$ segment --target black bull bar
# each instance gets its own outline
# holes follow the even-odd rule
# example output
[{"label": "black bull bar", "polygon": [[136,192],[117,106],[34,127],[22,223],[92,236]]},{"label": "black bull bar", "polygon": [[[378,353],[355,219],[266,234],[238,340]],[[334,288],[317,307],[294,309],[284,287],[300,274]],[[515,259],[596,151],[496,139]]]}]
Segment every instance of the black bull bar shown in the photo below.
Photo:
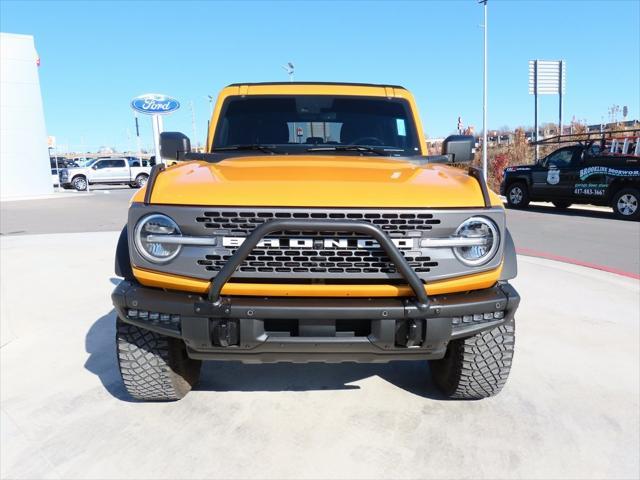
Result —
[{"label": "black bull bar", "polygon": [[429,299],[422,282],[410,266],[400,251],[385,232],[375,225],[365,222],[353,220],[290,220],[274,220],[262,224],[253,230],[227,262],[221,270],[212,280],[208,296],[209,301],[215,304],[219,304],[221,291],[224,286],[230,279],[235,271],[246,259],[262,239],[271,233],[291,231],[320,232],[341,232],[358,233],[370,236],[375,239],[399,272],[411,287],[418,302],[417,305],[421,310],[429,307]]}]

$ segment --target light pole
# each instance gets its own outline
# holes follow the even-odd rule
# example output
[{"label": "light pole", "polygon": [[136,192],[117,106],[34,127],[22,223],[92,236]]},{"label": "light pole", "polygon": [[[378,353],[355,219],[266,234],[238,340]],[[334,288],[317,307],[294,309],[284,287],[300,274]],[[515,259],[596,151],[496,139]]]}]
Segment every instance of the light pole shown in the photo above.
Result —
[{"label": "light pole", "polygon": [[479,3],[483,4],[484,16],[483,32],[484,36],[483,47],[484,50],[483,55],[483,141],[482,164],[483,175],[486,182],[487,179],[487,116],[487,78],[488,74],[487,69],[487,33],[488,27],[487,4],[487,0],[479,0]]},{"label": "light pole", "polygon": [[295,68],[292,62],[288,62],[287,65],[283,65],[282,67],[287,73],[289,77],[289,81],[292,82],[294,81],[294,70]]}]

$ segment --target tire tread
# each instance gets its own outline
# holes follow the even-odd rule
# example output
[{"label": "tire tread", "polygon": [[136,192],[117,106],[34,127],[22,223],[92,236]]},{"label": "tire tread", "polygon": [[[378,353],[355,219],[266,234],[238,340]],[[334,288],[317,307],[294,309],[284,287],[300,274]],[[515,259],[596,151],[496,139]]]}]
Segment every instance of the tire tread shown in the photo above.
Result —
[{"label": "tire tread", "polygon": [[[120,371],[124,385],[129,394],[136,399],[150,401],[169,401],[181,399],[189,392],[199,373],[200,363],[186,358],[186,364],[192,370],[187,377],[179,371],[181,366],[176,357],[183,346],[179,344],[180,340],[174,339],[124,322],[117,318],[117,351]],[[197,365],[197,372],[192,371]]]},{"label": "tire tread", "polygon": [[511,322],[464,339],[451,341],[447,355],[444,359],[432,362],[432,371],[435,382],[448,397],[454,399],[480,399],[493,396],[500,392],[507,381],[512,363],[515,343],[515,323]]}]

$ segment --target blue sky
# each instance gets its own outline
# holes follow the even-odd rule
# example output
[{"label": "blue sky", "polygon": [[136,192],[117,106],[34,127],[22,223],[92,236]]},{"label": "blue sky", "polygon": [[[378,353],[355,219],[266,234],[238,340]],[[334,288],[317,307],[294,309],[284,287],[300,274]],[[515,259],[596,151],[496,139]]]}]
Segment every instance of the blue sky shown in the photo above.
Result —
[{"label": "blue sky", "polygon": [[[133,115],[128,103],[133,96],[149,92],[165,93],[181,100],[182,108],[165,119],[165,130],[180,130],[193,137],[190,105],[193,101],[196,124],[196,141],[204,138],[209,107],[207,95],[215,95],[223,86],[234,82],[283,81],[288,78],[281,65],[292,60],[296,66],[296,81],[343,81],[402,84],[415,93],[427,135],[435,137],[454,132],[458,115],[479,131],[482,123],[482,9],[475,0],[442,1],[314,2],[211,2],[97,2],[15,1],[1,0],[0,5],[0,31],[34,35],[41,61],[40,76],[48,133],[75,150],[109,145],[124,149],[135,148]],[[598,124],[612,104],[628,105],[631,118],[640,118],[640,1],[543,1],[489,0],[489,129],[533,124],[533,98],[527,94],[528,59],[564,59],[568,64],[564,116]],[[540,122],[557,120],[557,96],[542,97]],[[141,118],[142,145],[152,144],[150,120]]]}]

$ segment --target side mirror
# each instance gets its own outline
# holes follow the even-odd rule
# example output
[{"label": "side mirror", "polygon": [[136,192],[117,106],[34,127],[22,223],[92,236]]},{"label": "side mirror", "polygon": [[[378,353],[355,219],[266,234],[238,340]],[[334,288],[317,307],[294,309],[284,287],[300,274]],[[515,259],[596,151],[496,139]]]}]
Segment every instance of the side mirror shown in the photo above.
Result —
[{"label": "side mirror", "polygon": [[475,151],[475,137],[468,135],[450,135],[444,141],[442,147],[442,154],[449,157],[451,163],[469,163],[473,160]]},{"label": "side mirror", "polygon": [[160,135],[160,151],[162,159],[175,160],[179,160],[184,157],[184,154],[191,152],[190,140],[187,136],[180,132],[162,132]]}]

